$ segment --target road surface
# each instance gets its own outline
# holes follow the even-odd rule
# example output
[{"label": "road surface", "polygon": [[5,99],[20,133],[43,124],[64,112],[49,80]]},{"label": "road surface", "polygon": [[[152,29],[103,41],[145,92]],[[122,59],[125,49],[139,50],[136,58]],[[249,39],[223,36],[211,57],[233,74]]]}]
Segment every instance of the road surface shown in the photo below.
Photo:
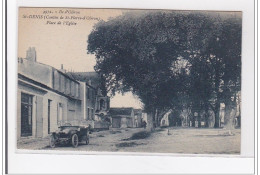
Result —
[{"label": "road surface", "polygon": [[150,137],[145,139],[133,140],[128,140],[133,134],[145,130],[142,128],[127,128],[125,129],[113,129],[105,131],[93,132],[90,136],[90,145],[85,145],[84,143],[80,143],[78,147],[74,148],[70,145],[58,146],[54,148],[50,148],[48,145],[48,140],[47,138],[40,141],[35,141],[31,143],[26,143],[18,142],[18,148],[23,149],[45,149],[49,150],[90,151],[123,152],[141,152],[164,153],[170,153],[215,154],[240,154],[240,129],[232,130],[231,135],[228,130],[222,129],[209,129],[187,128],[169,128],[169,132],[167,128],[162,129],[158,129],[151,133]]}]

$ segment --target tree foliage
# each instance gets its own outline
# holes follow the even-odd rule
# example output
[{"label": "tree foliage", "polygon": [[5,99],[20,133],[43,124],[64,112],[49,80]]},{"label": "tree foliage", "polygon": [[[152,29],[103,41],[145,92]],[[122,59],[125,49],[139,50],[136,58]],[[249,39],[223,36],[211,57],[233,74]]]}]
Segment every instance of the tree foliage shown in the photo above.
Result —
[{"label": "tree foliage", "polygon": [[[146,111],[155,113],[156,110],[163,111],[175,108],[182,108],[205,109],[206,111],[210,108],[214,111],[217,117],[219,109],[219,104],[228,96],[223,94],[229,92],[234,92],[239,90],[241,78],[241,18],[225,18],[213,15],[195,12],[184,12],[158,11],[146,12],[142,11],[133,13],[129,12],[115,18],[100,22],[96,24],[88,39],[88,53],[95,54],[97,63],[94,69],[98,72],[105,78],[107,90],[113,94],[118,91],[123,93],[129,91],[131,91],[138,96],[145,106]],[[237,84],[236,88],[230,88]]]}]

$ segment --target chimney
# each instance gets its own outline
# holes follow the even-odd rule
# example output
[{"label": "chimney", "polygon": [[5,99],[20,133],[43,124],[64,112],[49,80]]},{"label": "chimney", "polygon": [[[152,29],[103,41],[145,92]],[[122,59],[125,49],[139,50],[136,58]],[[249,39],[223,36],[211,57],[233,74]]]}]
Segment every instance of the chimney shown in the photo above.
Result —
[{"label": "chimney", "polygon": [[31,61],[37,62],[36,53],[35,47],[29,47],[29,48],[26,53],[26,58]]},{"label": "chimney", "polygon": [[61,68],[60,71],[64,73],[66,73],[66,71],[63,66],[63,64],[61,64]]}]

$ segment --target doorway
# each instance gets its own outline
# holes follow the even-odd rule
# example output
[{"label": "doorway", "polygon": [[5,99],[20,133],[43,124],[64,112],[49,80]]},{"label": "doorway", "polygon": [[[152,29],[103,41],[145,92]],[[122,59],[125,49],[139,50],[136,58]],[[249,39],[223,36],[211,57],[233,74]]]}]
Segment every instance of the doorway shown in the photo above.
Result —
[{"label": "doorway", "polygon": [[32,102],[33,96],[28,94],[22,93],[21,94],[21,136],[24,137],[28,136],[32,136],[32,106],[33,108]]}]

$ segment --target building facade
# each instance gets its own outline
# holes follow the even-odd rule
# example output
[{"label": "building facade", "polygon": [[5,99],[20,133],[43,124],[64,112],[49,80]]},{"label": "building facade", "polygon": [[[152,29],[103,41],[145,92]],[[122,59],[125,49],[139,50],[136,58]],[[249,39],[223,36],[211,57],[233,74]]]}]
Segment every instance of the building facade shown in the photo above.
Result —
[{"label": "building facade", "polygon": [[108,116],[109,115],[111,119],[111,122],[112,128],[133,128],[134,126],[135,118],[134,109],[132,108],[110,108]]},{"label": "building facade", "polygon": [[96,122],[96,126],[98,122],[104,121],[107,117],[108,112],[110,108],[110,97],[106,96],[105,92],[102,92],[101,87],[102,86],[101,81],[101,77],[98,73],[94,72],[67,72],[66,74],[73,79],[77,80],[78,81],[82,84],[82,97],[83,104],[84,111],[83,118],[86,120],[91,120]]},{"label": "building facade", "polygon": [[35,48],[29,48],[27,52],[27,58],[18,58],[18,79],[17,102],[17,138],[26,137],[45,137],[52,132],[58,129],[60,125],[66,122],[79,121],[91,121],[92,124],[95,119],[97,109],[99,115],[100,104],[97,104],[98,100],[102,98],[106,98],[106,108],[102,108],[105,114],[106,114],[109,109],[109,97],[106,96],[98,97],[98,86],[92,86],[90,82],[81,82],[71,76],[63,70],[58,70],[48,65],[37,62],[37,60]]}]

